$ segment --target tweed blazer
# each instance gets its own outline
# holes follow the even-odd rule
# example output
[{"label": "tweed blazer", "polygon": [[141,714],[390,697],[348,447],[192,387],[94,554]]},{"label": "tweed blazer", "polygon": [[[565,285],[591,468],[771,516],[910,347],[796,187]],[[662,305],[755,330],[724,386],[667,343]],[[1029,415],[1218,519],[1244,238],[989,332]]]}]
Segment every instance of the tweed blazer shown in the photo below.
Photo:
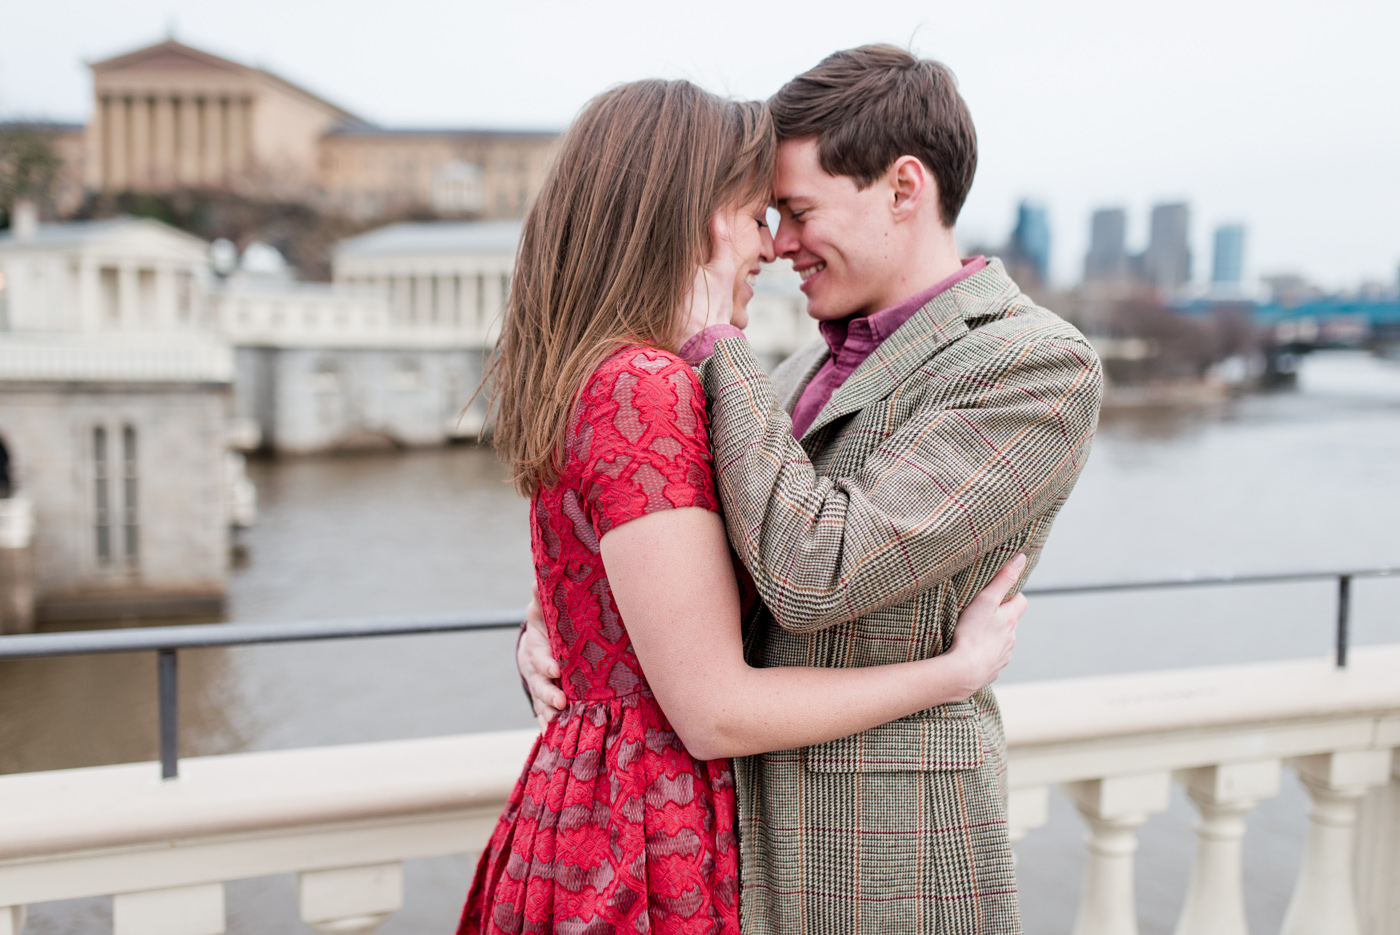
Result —
[{"label": "tweed blazer", "polygon": [[[791,434],[790,412],[829,352],[820,342],[792,356],[769,380],[742,338],[722,339],[699,368],[709,398],[714,462],[731,544],[753,578],[765,605],[745,629],[746,652],[752,665],[866,666],[931,657],[949,648],[958,613],[1013,555],[1026,551],[1030,570],[1089,453],[1102,393],[1102,369],[1093,349],[1076,329],[1025,297],[996,261],[933,299],[881,344],[837,390],[799,443]],[[966,702],[945,705],[833,742],[735,760],[740,807],[742,923],[745,933],[1019,933],[1021,929],[1005,810],[1005,742],[994,694],[986,687]]]}]

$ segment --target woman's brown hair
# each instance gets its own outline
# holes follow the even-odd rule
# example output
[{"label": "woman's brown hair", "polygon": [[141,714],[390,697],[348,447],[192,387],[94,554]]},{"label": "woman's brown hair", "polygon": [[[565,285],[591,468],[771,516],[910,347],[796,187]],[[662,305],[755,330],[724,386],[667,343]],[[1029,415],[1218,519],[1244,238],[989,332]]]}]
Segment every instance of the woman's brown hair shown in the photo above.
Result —
[{"label": "woman's brown hair", "polygon": [[685,81],[646,80],[621,86],[593,98],[565,134],[541,189],[525,220],[501,334],[487,372],[496,450],[511,469],[516,488],[527,497],[557,481],[577,397],[586,379],[611,352],[629,344],[643,343],[674,351],[680,334],[679,307],[691,287],[698,266],[709,259],[711,218],[720,207],[750,200],[770,190],[777,146],[769,114],[762,104],[725,101]]}]

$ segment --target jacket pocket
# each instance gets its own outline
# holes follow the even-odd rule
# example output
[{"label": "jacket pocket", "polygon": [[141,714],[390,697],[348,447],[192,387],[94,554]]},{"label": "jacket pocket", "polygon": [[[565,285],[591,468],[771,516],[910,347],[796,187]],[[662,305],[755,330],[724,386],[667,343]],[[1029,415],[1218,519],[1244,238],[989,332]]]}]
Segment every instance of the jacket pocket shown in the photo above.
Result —
[{"label": "jacket pocket", "polygon": [[976,715],[949,713],[930,718],[903,719],[851,736],[805,748],[803,755],[806,768],[814,772],[859,772],[952,771],[973,769],[983,765],[984,757]]}]

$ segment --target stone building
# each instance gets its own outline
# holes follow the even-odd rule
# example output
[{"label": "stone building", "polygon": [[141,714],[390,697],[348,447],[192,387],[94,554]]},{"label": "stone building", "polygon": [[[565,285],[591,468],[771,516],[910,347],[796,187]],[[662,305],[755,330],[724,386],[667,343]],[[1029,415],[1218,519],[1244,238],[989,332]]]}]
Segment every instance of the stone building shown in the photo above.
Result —
[{"label": "stone building", "polygon": [[83,135],[58,125],[47,125],[65,163],[61,211],[71,211],[79,201],[74,192],[166,192],[181,189],[217,189],[253,196],[298,201],[364,220],[418,211],[467,217],[518,217],[539,187],[554,133],[488,129],[386,130],[265,69],[246,65],[170,40],[93,63],[93,114]]},{"label": "stone building", "polygon": [[[227,455],[233,360],[227,344],[207,333],[203,296],[207,264],[204,242],[152,221],[131,219],[38,226],[31,212],[20,211],[13,230],[0,236],[0,443],[5,450],[11,490],[4,513],[27,513],[29,558],[17,566],[6,553],[1,602],[12,608],[27,586],[39,619],[108,618],[126,613],[146,615],[208,613],[221,607],[227,582],[230,497],[238,467]],[[0,549],[19,543],[14,517],[1,517],[10,528]]]},{"label": "stone building", "polygon": [[236,347],[235,411],[240,418],[256,422],[263,446],[287,454],[360,447],[433,445],[479,434],[484,420],[483,400],[465,411],[481,379],[483,360],[495,340],[520,230],[519,221],[443,222],[392,225],[342,242],[334,253],[334,281],[330,285],[233,278],[210,294],[217,329]]},{"label": "stone building", "polygon": [[355,218],[383,217],[425,209],[443,216],[506,218],[523,216],[528,201],[541,186],[555,134],[551,132],[468,130],[390,130],[359,124],[348,124],[336,128],[320,140],[319,186],[328,207]]}]

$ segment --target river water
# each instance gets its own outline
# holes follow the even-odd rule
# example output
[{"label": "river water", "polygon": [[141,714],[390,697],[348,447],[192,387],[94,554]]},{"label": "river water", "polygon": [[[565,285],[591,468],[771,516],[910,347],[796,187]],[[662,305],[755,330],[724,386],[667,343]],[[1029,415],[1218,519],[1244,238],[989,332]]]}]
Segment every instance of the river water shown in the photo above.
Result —
[{"label": "river water", "polygon": [[[1088,467],[1056,526],[1032,584],[1171,577],[1189,573],[1250,572],[1400,565],[1400,365],[1335,351],[1306,358],[1296,390],[1240,398],[1203,410],[1110,414],[1105,418]],[[229,620],[284,621],[513,608],[524,604],[530,581],[525,503],[512,493],[490,450],[465,445],[441,450],[257,462],[249,468],[261,497],[259,523],[242,537],[242,557],[230,583]],[[184,652],[181,659],[182,752],[188,755],[367,741],[530,726],[531,720],[512,669],[512,634],[490,633]],[[1335,605],[1333,585],[1298,584],[1035,599],[1024,619],[1008,681],[1323,655],[1330,649]],[[137,654],[0,663],[0,772],[62,768],[155,758],[155,658]],[[1050,823],[1018,846],[1027,932],[1069,932],[1084,862],[1079,819],[1064,799],[1054,794]],[[1290,777],[1282,794],[1250,813],[1245,880],[1252,931],[1277,931],[1301,853],[1305,797]],[[1137,879],[1143,935],[1170,933],[1184,893],[1192,848],[1191,809],[1178,790],[1172,808],[1142,828]],[[468,857],[409,862],[407,907],[383,927],[385,935],[451,931],[471,871]],[[230,933],[298,933],[294,878],[279,876],[229,884]],[[1354,643],[1400,642],[1400,580],[1373,580],[1353,586]],[[110,899],[92,899],[33,907],[29,935],[110,932]]]}]

